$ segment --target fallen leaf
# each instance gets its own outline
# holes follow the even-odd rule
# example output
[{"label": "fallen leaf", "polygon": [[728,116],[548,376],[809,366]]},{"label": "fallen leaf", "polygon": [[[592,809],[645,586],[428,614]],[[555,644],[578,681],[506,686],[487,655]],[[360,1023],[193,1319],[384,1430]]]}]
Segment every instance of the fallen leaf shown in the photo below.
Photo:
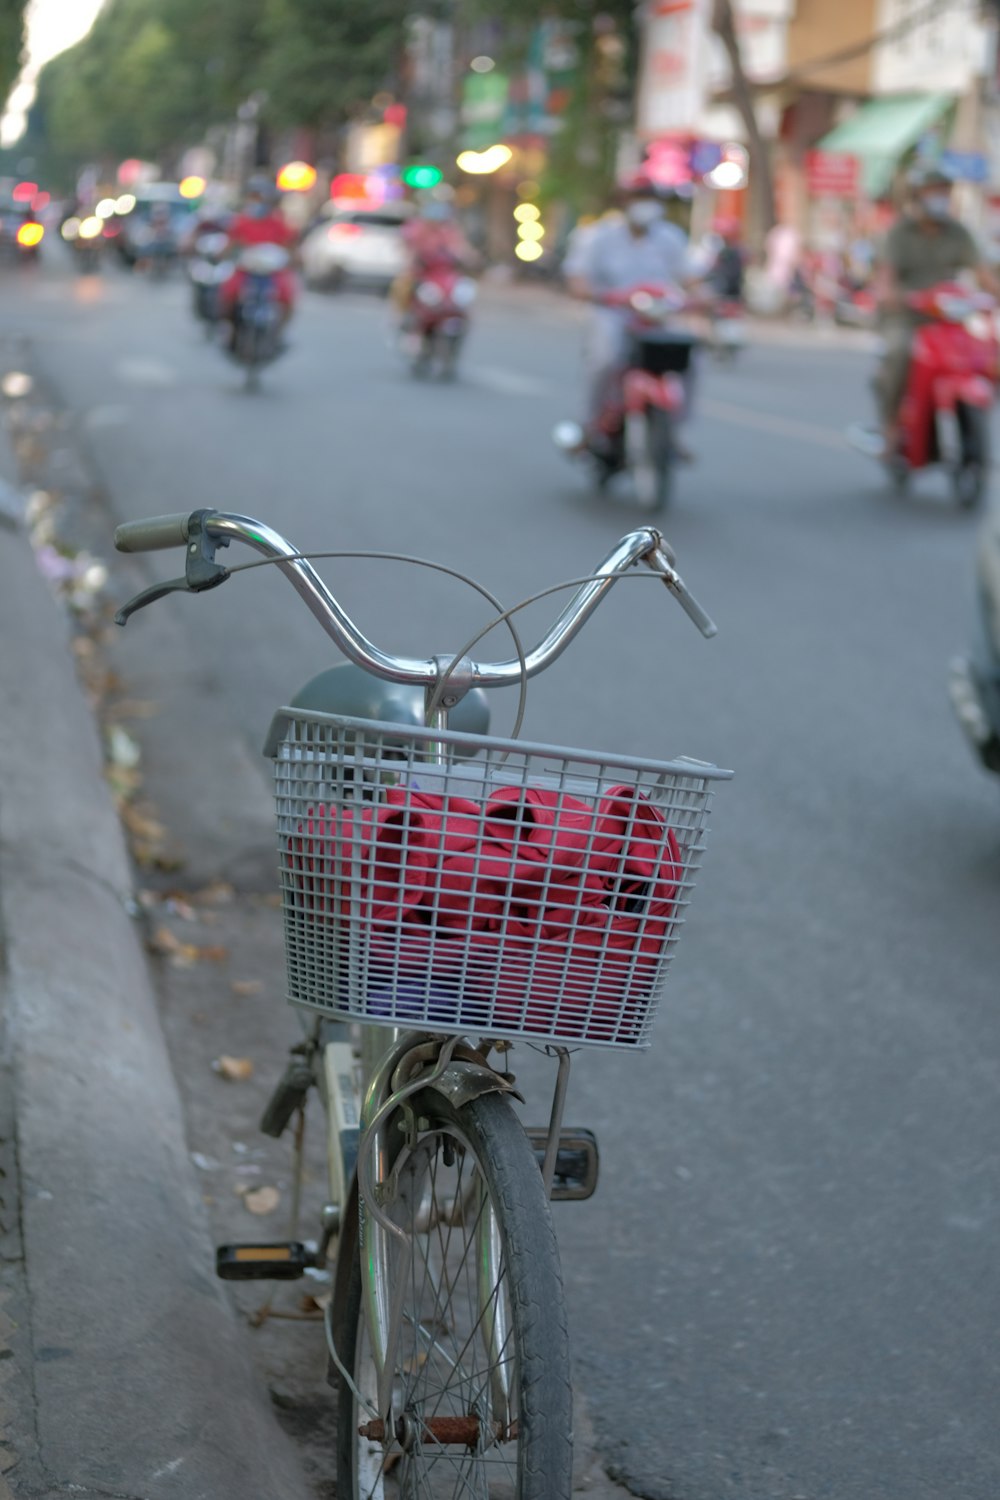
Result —
[{"label": "fallen leaf", "polygon": [[106,766],[106,779],[111,790],[119,805],[119,811],[127,801],[132,798],[142,783],[142,777],[138,771],[113,765]]},{"label": "fallen leaf", "polygon": [[280,1195],[277,1189],[271,1186],[262,1186],[248,1190],[243,1195],[243,1202],[249,1211],[257,1215],[264,1215],[272,1213],[278,1207],[280,1200]]},{"label": "fallen leaf", "polygon": [[149,940],[148,945],[151,951],[166,957],[171,962],[179,966],[186,967],[200,961],[222,961],[228,957],[229,950],[222,945],[200,946],[182,941],[165,926],[160,926]]},{"label": "fallen leaf", "polygon": [[258,980],[237,980],[232,982],[231,987],[232,992],[239,996],[247,996],[259,993],[263,988],[262,982]]},{"label": "fallen leaf", "polygon": [[220,905],[231,903],[235,895],[233,886],[227,882],[221,880],[212,882],[195,893],[191,893],[190,899],[198,904]]},{"label": "fallen leaf", "polygon": [[206,961],[219,962],[225,961],[229,956],[229,950],[227,946],[219,944],[199,947],[197,951],[199,958]]},{"label": "fallen leaf", "polygon": [[158,820],[139,806],[131,804],[121,808],[121,816],[128,830],[133,836],[146,842],[156,844],[166,837],[166,829]]},{"label": "fallen leaf", "polygon": [[212,1063],[213,1070],[229,1081],[242,1081],[252,1077],[254,1066],[251,1059],[234,1057],[223,1054]]},{"label": "fallen leaf", "polygon": [[188,922],[194,922],[198,920],[198,915],[193,906],[177,897],[170,897],[163,903],[170,914]]}]

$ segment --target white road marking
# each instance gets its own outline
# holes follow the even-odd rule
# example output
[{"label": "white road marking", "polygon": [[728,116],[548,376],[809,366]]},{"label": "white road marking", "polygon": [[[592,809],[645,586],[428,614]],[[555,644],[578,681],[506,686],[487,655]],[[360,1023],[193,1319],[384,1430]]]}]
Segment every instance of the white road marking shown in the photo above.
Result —
[{"label": "white road marking", "polygon": [[845,452],[848,447],[846,435],[838,429],[811,422],[745,407],[733,403],[707,398],[697,402],[697,413],[714,420]]},{"label": "white road marking", "polygon": [[177,375],[173,367],[158,359],[137,356],[122,358],[114,364],[114,373],[119,379],[130,384],[164,388],[177,384]]},{"label": "white road marking", "polygon": [[93,431],[122,425],[128,421],[128,411],[126,407],[115,405],[103,405],[92,408],[86,412],[82,420],[82,424],[85,429]]},{"label": "white road marking", "polygon": [[472,366],[465,370],[465,377],[470,383],[495,392],[499,394],[532,397],[550,395],[556,391],[555,383],[499,367]]}]

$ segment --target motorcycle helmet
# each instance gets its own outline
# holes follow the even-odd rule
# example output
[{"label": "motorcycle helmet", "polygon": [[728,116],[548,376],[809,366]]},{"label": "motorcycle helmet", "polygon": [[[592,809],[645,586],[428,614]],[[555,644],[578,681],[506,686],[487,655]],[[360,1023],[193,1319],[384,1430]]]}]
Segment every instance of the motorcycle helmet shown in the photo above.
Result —
[{"label": "motorcycle helmet", "polygon": [[255,174],[248,179],[246,186],[246,197],[259,200],[269,207],[275,203],[278,197],[278,191],[270,179],[262,174]]},{"label": "motorcycle helmet", "polygon": [[664,217],[664,194],[661,187],[644,167],[623,176],[619,185],[623,200],[623,209],[626,220],[636,232],[648,231]]}]

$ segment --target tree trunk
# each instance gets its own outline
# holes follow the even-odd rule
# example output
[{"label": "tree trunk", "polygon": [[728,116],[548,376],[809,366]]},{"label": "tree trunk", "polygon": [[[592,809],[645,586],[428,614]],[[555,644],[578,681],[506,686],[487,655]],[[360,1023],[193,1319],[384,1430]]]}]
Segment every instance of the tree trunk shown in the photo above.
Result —
[{"label": "tree trunk", "polygon": [[756,228],[762,237],[777,223],[773,178],[767,145],[761,133],[756,115],[751,87],[744,68],[731,0],[713,0],[712,28],[724,46],[731,69],[731,94],[746,129],[749,160],[749,184],[755,207]]}]

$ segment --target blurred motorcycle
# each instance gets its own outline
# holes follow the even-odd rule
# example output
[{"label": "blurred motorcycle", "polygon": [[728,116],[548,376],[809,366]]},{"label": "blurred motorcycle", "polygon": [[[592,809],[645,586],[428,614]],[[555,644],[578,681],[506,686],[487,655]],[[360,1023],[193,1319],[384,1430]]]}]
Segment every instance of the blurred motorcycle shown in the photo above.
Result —
[{"label": "blurred motorcycle", "polygon": [[950,664],[949,691],[956,717],[974,752],[986,770],[1000,777],[1000,512],[993,512],[987,517],[980,534],[977,555],[977,619],[973,645],[969,654],[957,657]]},{"label": "blurred motorcycle", "polygon": [[206,339],[213,336],[219,321],[221,312],[221,288],[231,273],[231,267],[225,259],[229,241],[225,232],[214,231],[201,234],[194,241],[187,264],[187,269],[192,288],[192,307],[195,318],[203,323]]},{"label": "blurred motorcycle", "polygon": [[283,319],[277,284],[278,276],[290,267],[290,255],[284,248],[272,243],[262,243],[244,248],[238,259],[239,282],[233,314],[233,333],[230,349],[231,356],[245,369],[245,387],[251,391],[258,387],[260,370],[279,356],[284,348],[282,333]]},{"label": "blurred motorcycle", "polygon": [[678,287],[646,286],[608,295],[607,304],[624,306],[628,311],[626,359],[600,412],[587,431],[571,421],[558,424],[553,434],[557,446],[572,456],[584,454],[593,464],[599,488],[603,489],[617,473],[628,472],[639,504],[650,511],[662,511],[669,502],[676,465],[682,455],[677,434],[689,400],[684,378],[690,373],[698,336],[677,324],[679,315],[695,306]]},{"label": "blurred motorcycle", "polygon": [[461,349],[468,332],[470,311],[477,292],[475,281],[455,267],[441,265],[426,269],[419,274],[413,287],[408,308],[401,327],[401,342],[404,353],[409,357],[411,371],[417,378],[434,374],[445,380],[454,378]]},{"label": "blurred motorcycle", "polygon": [[987,294],[969,291],[958,283],[944,282],[908,296],[906,303],[926,320],[915,329],[906,384],[899,415],[898,445],[888,454],[878,439],[856,427],[848,435],[856,447],[882,461],[898,490],[905,489],[913,472],[935,464],[943,465],[950,476],[954,498],[962,508],[972,509],[979,505],[986,488],[990,463],[990,414],[1000,373],[996,304]]}]

